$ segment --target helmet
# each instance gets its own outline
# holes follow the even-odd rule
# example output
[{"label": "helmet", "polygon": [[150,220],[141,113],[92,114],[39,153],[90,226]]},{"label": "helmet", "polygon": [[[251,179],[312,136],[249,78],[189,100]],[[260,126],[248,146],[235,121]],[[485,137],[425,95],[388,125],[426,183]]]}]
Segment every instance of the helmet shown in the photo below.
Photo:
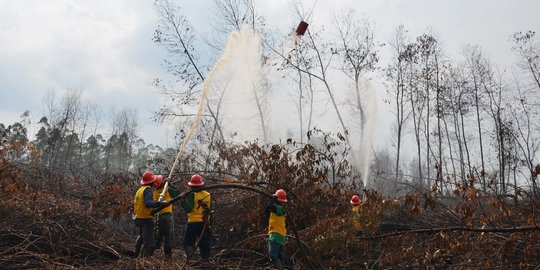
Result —
[{"label": "helmet", "polygon": [[162,185],[163,181],[163,176],[161,175],[156,175],[155,177],[155,181],[153,185],[153,188],[158,188]]},{"label": "helmet", "polygon": [[273,193],[273,196],[278,198],[276,199],[281,202],[287,202],[286,196],[286,192],[282,189],[280,189],[276,191],[274,195]]},{"label": "helmet", "polygon": [[201,186],[205,184],[202,180],[202,177],[198,174],[194,174],[196,175],[193,175],[188,183],[189,186]]},{"label": "helmet", "polygon": [[355,195],[353,196],[352,197],[350,203],[354,205],[358,205],[362,203],[361,198],[360,200],[359,196]]},{"label": "helmet", "polygon": [[156,177],[153,172],[152,172],[148,170],[144,173],[140,182],[143,185],[149,184],[154,182],[156,179]]}]

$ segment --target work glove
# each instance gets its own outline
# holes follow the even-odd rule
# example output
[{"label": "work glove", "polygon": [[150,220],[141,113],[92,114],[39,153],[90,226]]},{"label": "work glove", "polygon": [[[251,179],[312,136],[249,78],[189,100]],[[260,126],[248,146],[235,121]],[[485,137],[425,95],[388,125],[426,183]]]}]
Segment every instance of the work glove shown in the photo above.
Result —
[{"label": "work glove", "polygon": [[165,201],[160,201],[157,203],[161,206],[165,207],[170,205],[170,203]]}]

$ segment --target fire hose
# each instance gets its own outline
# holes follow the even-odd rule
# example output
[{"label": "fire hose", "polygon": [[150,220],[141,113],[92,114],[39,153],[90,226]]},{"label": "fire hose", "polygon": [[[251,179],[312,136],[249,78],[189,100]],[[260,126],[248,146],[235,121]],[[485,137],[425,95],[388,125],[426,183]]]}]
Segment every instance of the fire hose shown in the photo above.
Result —
[{"label": "fire hose", "polygon": [[[198,187],[192,189],[184,192],[177,196],[173,198],[165,205],[160,206],[152,210],[151,214],[154,215],[167,206],[176,202],[183,200],[191,193],[203,190],[219,189],[224,188],[230,188],[247,190],[253,192],[258,193],[271,199],[273,199],[273,194],[267,192],[263,190],[253,187],[241,184],[217,184],[213,185],[210,185]],[[288,217],[294,237],[303,255],[306,257],[311,269],[323,269],[322,264],[318,258],[310,256],[308,248],[305,244],[300,238],[294,222],[294,218],[287,212]]]}]

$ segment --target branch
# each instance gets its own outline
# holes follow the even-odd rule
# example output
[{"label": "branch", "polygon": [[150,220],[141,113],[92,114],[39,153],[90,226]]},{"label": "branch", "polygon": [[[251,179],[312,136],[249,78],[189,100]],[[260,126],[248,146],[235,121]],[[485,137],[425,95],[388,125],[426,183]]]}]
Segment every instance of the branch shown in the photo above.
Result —
[{"label": "branch", "polygon": [[368,237],[358,237],[361,239],[376,239],[389,237],[399,235],[410,233],[434,233],[443,232],[460,231],[464,231],[482,233],[512,233],[517,232],[536,231],[540,231],[540,226],[524,226],[526,227],[503,228],[479,228],[457,227],[436,228],[428,229],[420,229],[404,231],[385,234]]},{"label": "branch", "polygon": [[153,215],[154,215],[161,210],[171,204],[184,199],[191,193],[203,190],[208,190],[222,188],[234,188],[247,190],[255,192],[265,196],[271,199],[273,198],[273,195],[257,188],[248,186],[241,184],[215,184],[217,185],[213,185],[203,186],[199,188],[194,188],[190,190],[186,191],[175,197],[171,199],[168,203],[168,205],[164,205],[153,209],[151,213]]}]

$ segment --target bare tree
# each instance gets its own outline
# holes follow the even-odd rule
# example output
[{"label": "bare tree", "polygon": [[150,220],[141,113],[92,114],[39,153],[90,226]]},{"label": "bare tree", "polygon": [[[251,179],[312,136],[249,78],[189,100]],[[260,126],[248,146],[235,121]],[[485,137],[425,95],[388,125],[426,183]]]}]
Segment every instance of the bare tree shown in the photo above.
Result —
[{"label": "bare tree", "polygon": [[[163,120],[169,117],[189,117],[193,114],[187,114],[183,112],[182,105],[192,105],[196,98],[194,88],[202,83],[205,79],[205,70],[199,60],[194,42],[195,36],[195,31],[187,19],[183,14],[180,6],[176,5],[169,0],[159,0],[154,3],[160,19],[157,29],[155,31],[153,40],[165,48],[170,54],[171,60],[165,60],[169,72],[179,78],[185,85],[187,89],[178,91],[173,88],[167,86],[159,79],[154,80],[154,85],[165,95],[171,98],[172,101],[180,103],[178,107],[181,111],[175,111],[170,108],[161,108],[158,114],[158,118]],[[223,134],[217,117],[207,102],[206,106],[210,115],[214,122],[214,126],[219,132],[223,140]]]},{"label": "bare tree", "polygon": [[[452,120],[451,130],[449,127],[445,117],[444,119],[444,123],[447,135],[450,155],[453,167],[455,166],[454,161],[452,147],[451,133],[453,133],[453,138],[456,143],[455,152],[456,150],[459,163],[459,169],[461,182],[462,186],[466,184],[466,170],[468,162],[468,150],[467,141],[462,130],[461,119],[464,119],[460,115],[466,105],[462,100],[463,88],[462,69],[459,67],[454,67],[449,69],[447,77],[447,90],[445,95],[445,101],[444,105],[446,108],[446,113],[450,115]],[[454,167],[454,175],[456,175],[456,169]]]},{"label": "bare tree", "polygon": [[98,136],[97,131],[100,126],[101,120],[103,113],[100,108],[96,105],[90,105],[89,110],[90,117],[92,118],[93,122],[92,135],[87,139],[91,142],[88,143],[90,148],[89,151],[90,151],[88,160],[87,160],[90,171],[93,172],[100,168],[95,168],[95,165],[101,158],[99,155],[99,149],[97,148],[99,145],[98,140]]},{"label": "bare tree", "polygon": [[[292,60],[290,53],[283,53],[274,48],[271,49],[280,56],[284,60],[284,64],[290,66],[298,71],[303,73],[315,79],[323,85],[327,93],[336,114],[338,120],[344,134],[340,134],[344,139],[348,146],[351,146],[351,142],[348,129],[346,125],[332,85],[329,79],[330,70],[331,65],[335,58],[339,53],[337,49],[329,46],[321,37],[321,32],[313,31],[308,29],[305,36],[301,40],[301,42],[305,42],[307,47],[314,58],[313,64],[313,68],[309,70],[306,67],[298,65],[298,63]],[[300,10],[300,6],[295,6],[297,13],[301,19],[305,18]],[[354,160],[354,155],[352,155]]]},{"label": "bare tree", "polygon": [[487,187],[485,177],[486,175],[484,153],[483,132],[481,123],[482,117],[480,113],[482,105],[481,101],[480,101],[485,94],[485,88],[484,88],[488,75],[489,71],[485,62],[486,61],[482,54],[482,52],[478,46],[468,46],[463,50],[467,60],[467,68],[472,81],[472,87],[474,99],[474,105],[476,112],[476,121],[478,133],[481,164],[481,170],[479,174],[482,184],[483,189],[486,190]]},{"label": "bare tree", "polygon": [[363,134],[366,124],[365,101],[364,94],[361,88],[363,77],[367,72],[375,70],[375,66],[378,61],[378,54],[374,39],[374,30],[367,20],[361,21],[356,17],[353,10],[348,10],[338,15],[334,15],[334,22],[339,38],[339,45],[338,53],[342,54],[343,60],[341,67],[342,72],[354,82],[354,98],[355,96],[354,108],[360,115],[359,123]]},{"label": "bare tree", "polygon": [[394,104],[394,113],[396,116],[396,122],[395,139],[397,143],[396,147],[397,149],[395,164],[394,168],[395,174],[395,178],[399,180],[399,174],[401,151],[404,130],[406,123],[410,117],[411,111],[407,105],[406,92],[406,83],[405,78],[406,66],[404,52],[407,45],[407,32],[402,24],[396,28],[394,39],[390,41],[390,45],[393,51],[392,58],[392,63],[386,68],[386,79],[389,84],[387,88],[388,93],[391,97],[389,102]]},{"label": "bare tree", "polygon": [[524,33],[518,32],[513,35],[513,40],[515,45],[512,49],[518,53],[522,60],[519,65],[530,77],[532,84],[536,86],[537,90],[540,90],[540,44],[535,40],[535,31],[528,31]]},{"label": "bare tree", "polygon": [[431,99],[430,95],[432,90],[435,86],[433,80],[438,76],[436,67],[437,43],[438,42],[431,34],[424,34],[416,38],[416,42],[418,46],[419,61],[420,67],[420,87],[424,87],[422,92],[425,94],[425,118],[418,118],[424,125],[424,131],[426,147],[425,157],[426,167],[426,178],[428,182],[428,186],[431,187],[430,166],[430,156],[432,155],[432,151],[430,139],[431,131],[430,125],[431,121],[430,119],[431,111]]},{"label": "bare tree", "polygon": [[422,145],[421,134],[421,122],[423,118],[423,115],[426,102],[426,98],[421,86],[419,85],[420,77],[418,69],[419,59],[419,51],[417,43],[408,43],[402,54],[403,60],[406,65],[405,81],[407,86],[406,91],[407,101],[411,109],[411,114],[413,121],[413,126],[416,144],[416,148],[417,160],[416,158],[418,178],[420,183],[423,183],[424,178],[423,177],[422,154],[421,149]]},{"label": "bare tree", "polygon": [[239,31],[243,25],[247,25],[254,31],[258,29],[260,33],[261,27],[264,23],[263,17],[257,14],[254,2],[253,0],[213,0],[214,6],[212,10],[213,14],[213,28],[222,34],[227,35],[233,31]]},{"label": "bare tree", "polygon": [[[64,148],[64,139],[66,138],[66,134],[73,131],[73,127],[77,124],[76,122],[80,108],[81,102],[81,92],[79,91],[68,90],[58,104],[52,91],[43,101],[46,108],[46,115],[48,115],[49,123],[51,130],[50,137],[48,143],[48,167],[60,171],[64,171],[70,168],[67,166],[60,167],[61,164],[65,164],[71,152],[71,148],[74,136],[69,137],[67,148]],[[61,162],[63,159],[64,163]]]},{"label": "bare tree", "polygon": [[518,82],[516,86],[518,94],[518,106],[514,107],[511,115],[513,116],[515,132],[511,134],[515,137],[515,141],[520,152],[521,160],[522,164],[525,164],[529,173],[528,179],[534,194],[540,196],[538,192],[538,184],[537,182],[540,171],[540,165],[536,164],[536,157],[540,147],[540,139],[534,131],[534,125],[532,115],[532,110],[535,106],[534,104],[530,104],[528,99],[524,94]]},{"label": "bare tree", "polygon": [[[462,150],[464,150],[466,155],[468,174],[469,178],[473,178],[473,168],[471,164],[471,161],[467,135],[465,131],[465,117],[469,112],[471,107],[474,102],[469,100],[467,92],[467,85],[468,79],[466,79],[465,70],[464,72],[465,67],[462,67],[457,70],[457,79],[458,79],[456,87],[458,88],[457,98],[456,102],[457,108],[457,114],[458,116],[456,120],[457,130],[461,130],[461,137],[463,142],[463,146]],[[465,162],[465,158],[461,158],[463,164]]]},{"label": "bare tree", "polygon": [[[314,86],[313,77],[308,74],[303,73],[300,69],[295,69],[295,77],[290,76],[295,84],[296,93],[298,114],[300,142],[304,144],[305,132],[311,129],[314,103]],[[294,48],[291,54],[291,61],[295,63],[297,67],[301,67],[306,70],[311,71],[313,67],[313,57],[310,56],[309,49],[304,42],[295,39]],[[304,108],[306,104],[308,108]],[[307,124],[303,123],[307,120]]]},{"label": "bare tree", "polygon": [[[507,127],[508,121],[504,112],[504,108],[509,106],[508,102],[504,102],[505,99],[504,92],[508,92],[501,74],[498,79],[495,78],[493,72],[489,72],[490,77],[488,83],[490,84],[485,86],[487,91],[486,92],[489,98],[489,105],[486,110],[493,120],[494,128],[494,134],[497,150],[499,185],[497,185],[503,193],[507,193],[507,185],[506,170],[509,148],[509,136],[511,136],[512,130]],[[490,64],[487,61],[486,64]]]},{"label": "bare tree", "polygon": [[133,146],[138,138],[138,110],[131,108],[124,108],[117,113],[115,112],[112,113],[112,122],[113,134],[119,138],[118,153],[117,157],[118,167],[119,171],[128,171],[132,162],[133,154]]}]

